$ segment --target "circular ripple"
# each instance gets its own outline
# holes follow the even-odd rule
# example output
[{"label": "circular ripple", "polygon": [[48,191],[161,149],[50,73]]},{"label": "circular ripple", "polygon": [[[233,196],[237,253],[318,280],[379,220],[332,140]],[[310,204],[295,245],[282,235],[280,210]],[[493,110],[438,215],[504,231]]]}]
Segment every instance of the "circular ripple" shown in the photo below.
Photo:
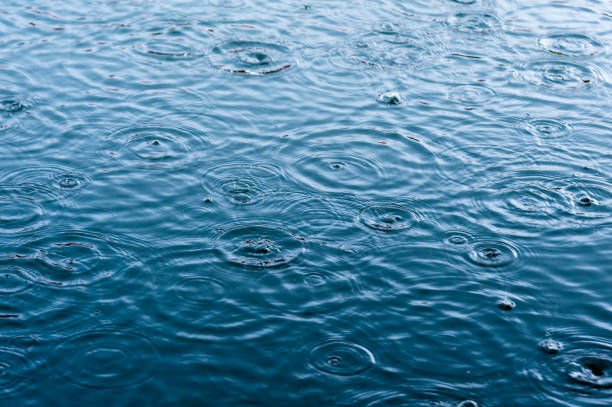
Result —
[{"label": "circular ripple", "polygon": [[612,193],[604,175],[592,170],[560,163],[543,163],[538,167],[512,168],[504,167],[486,172],[492,177],[500,172],[500,177],[485,185],[481,193],[474,195],[474,204],[470,207],[478,211],[477,217],[485,220],[495,228],[510,228],[515,233],[540,235],[545,230],[561,229],[578,226],[601,225],[609,223],[612,218]]},{"label": "circular ripple", "polygon": [[562,120],[542,118],[535,118],[537,119],[532,119],[521,122],[520,128],[528,134],[541,139],[555,139],[569,136],[572,132],[572,128],[570,124]]},{"label": "circular ripple", "polygon": [[[498,178],[497,171],[505,168],[504,166],[518,161],[526,167],[534,161],[523,149],[519,149],[514,146],[512,148],[500,146],[501,140],[497,142],[496,136],[507,142],[508,130],[498,125],[491,125],[483,126],[479,125],[467,125],[462,129],[453,133],[447,140],[443,140],[441,147],[435,157],[438,163],[438,169],[445,181],[475,189],[480,190],[483,183],[487,183],[494,173]],[[463,143],[466,139],[479,141],[471,143]]]},{"label": "circular ripple", "polygon": [[266,268],[283,266],[296,259],[304,250],[302,240],[292,233],[280,228],[256,225],[234,227],[220,235],[216,241],[216,248],[228,262],[237,265]]},{"label": "circular ripple", "polygon": [[33,276],[24,269],[18,266],[0,265],[0,295],[8,295],[20,293],[29,290],[33,285],[35,280]]},{"label": "circular ripple", "polygon": [[239,340],[245,337],[250,338],[268,328],[262,325],[261,315],[255,315],[254,308],[246,306],[241,301],[242,297],[248,297],[253,280],[241,281],[239,276],[231,276],[226,267],[218,273],[208,270],[202,263],[202,259],[199,255],[194,258],[192,252],[186,253],[176,248],[172,248],[166,253],[160,254],[160,258],[163,263],[160,267],[171,268],[173,272],[167,275],[161,275],[157,282],[156,295],[150,297],[151,303],[146,308],[153,310],[154,321],[159,334],[164,335],[170,330],[175,338],[194,340],[221,340],[224,344],[229,340]]},{"label": "circular ripple", "polygon": [[89,178],[82,174],[70,168],[62,166],[45,166],[43,167],[23,167],[12,172],[3,177],[5,181],[20,185],[25,185],[34,184],[53,188],[57,194],[74,191],[80,189],[89,182]]},{"label": "circular ripple", "polygon": [[201,133],[195,130],[177,127],[159,126],[143,126],[141,127],[131,127],[115,131],[105,138],[108,145],[106,152],[112,157],[120,160],[123,165],[130,167],[154,168],[159,167],[180,167],[191,162],[200,149],[204,148],[206,144]]},{"label": "circular ripple", "polygon": [[141,44],[136,47],[137,51],[146,56],[150,56],[166,60],[190,60],[200,55],[196,52],[186,45],[178,42],[174,42],[154,40],[150,40],[143,44]]},{"label": "circular ripple", "polygon": [[593,56],[603,52],[605,47],[596,39],[584,34],[563,34],[554,34],[540,39],[539,44],[545,50],[551,53],[559,55],[579,57],[582,56]]},{"label": "circular ripple", "polygon": [[590,336],[576,335],[576,333],[559,333],[556,338],[550,338],[540,344],[545,343],[544,351],[539,353],[535,361],[537,365],[530,368],[528,374],[540,391],[552,398],[566,400],[575,396],[584,401],[588,400],[588,405],[598,405],[612,396],[612,343],[607,339]]},{"label": "circular ripple", "polygon": [[360,228],[356,227],[354,220],[354,214],[360,210],[360,205],[357,201],[348,200],[345,196],[319,195],[306,192],[289,193],[282,191],[272,196],[267,202],[266,211],[271,214],[280,214],[285,222],[300,231],[302,235],[312,239],[334,240],[341,239],[345,241],[350,231],[361,232]]},{"label": "circular ripple", "polygon": [[355,280],[347,273],[326,271],[328,270],[309,272],[297,272],[289,269],[285,272],[277,273],[270,273],[263,277],[253,289],[253,294],[260,298],[265,304],[284,312],[301,313],[309,315],[314,312],[325,312],[342,307],[354,294],[356,289]]},{"label": "circular ripple", "polygon": [[37,280],[44,284],[61,287],[90,285],[124,272],[131,265],[136,262],[124,247],[127,243],[114,236],[77,230],[68,230],[70,231],[57,232],[30,237],[20,242],[20,247],[33,253],[29,257],[35,264],[36,276]]},{"label": "circular ripple", "polygon": [[12,116],[15,116],[24,111],[28,108],[28,102],[25,96],[28,89],[32,84],[32,79],[19,71],[3,65],[0,69],[0,82],[4,84],[0,90],[0,121],[0,130],[4,127],[11,127],[4,121]]},{"label": "circular ripple", "polygon": [[347,43],[343,43],[328,54],[328,63],[337,68],[344,70],[348,69],[357,71],[416,67],[424,60],[441,53],[445,46],[439,40],[426,29],[420,30],[401,30],[397,27],[391,26],[384,26],[387,28],[379,28],[375,31],[353,38]]},{"label": "circular ripple", "polygon": [[208,48],[211,35],[210,31],[205,29],[201,30],[197,26],[185,21],[178,20],[174,21],[148,21],[139,27],[139,32],[145,32],[148,36],[139,35],[131,46],[132,51],[145,62],[163,63],[167,62],[172,63],[189,62],[197,60],[204,55],[203,49]]},{"label": "circular ripple", "polygon": [[40,284],[39,272],[40,268],[35,259],[23,254],[12,254],[3,252],[0,256],[0,297],[4,300],[0,301],[0,315],[2,319],[2,330],[4,335],[13,334],[23,334],[29,332],[36,334],[43,332],[54,332],[71,327],[91,317],[91,307],[96,302],[91,302],[91,293],[80,292],[77,290],[58,292],[55,286]]},{"label": "circular ripple", "polygon": [[198,277],[195,276],[186,278],[173,285],[170,289],[179,301],[187,303],[204,305],[221,300],[226,294],[226,288],[223,283],[213,278],[207,277]]},{"label": "circular ripple", "polygon": [[211,193],[220,195],[232,204],[241,205],[246,205],[258,202],[262,197],[275,191],[278,189],[284,177],[280,168],[272,164],[254,163],[245,162],[243,163],[236,163],[222,164],[214,167],[206,171],[203,175],[203,184]]},{"label": "circular ripple", "polygon": [[82,386],[94,388],[109,388],[132,387],[147,381],[155,372],[158,363],[159,355],[156,348],[148,338],[137,333],[106,329],[95,329],[68,337],[57,346],[53,351],[50,358],[50,364],[57,375],[68,381]]},{"label": "circular ripple", "polygon": [[461,400],[457,386],[451,386],[436,380],[429,383],[424,381],[413,384],[410,388],[416,390],[408,392],[390,390],[370,392],[365,391],[345,405],[356,405],[368,407],[382,407],[386,406],[409,407],[431,406],[442,407],[478,407],[479,405],[476,401],[470,400]]},{"label": "circular ripple", "polygon": [[485,267],[505,267],[515,262],[519,255],[518,249],[511,244],[501,241],[481,241],[474,244],[469,252],[467,252],[467,259],[472,263],[478,266]]},{"label": "circular ripple", "polygon": [[397,205],[389,205],[385,206],[369,206],[363,209],[360,214],[360,221],[368,227],[373,229],[386,232],[404,230],[412,227],[417,221],[416,215],[410,209]]},{"label": "circular ripple", "polygon": [[41,363],[30,355],[14,347],[0,346],[0,399],[14,397],[19,394],[32,384],[35,379],[39,378],[40,374],[39,372]]},{"label": "circular ripple", "polygon": [[450,100],[451,100],[464,105],[482,105],[495,97],[496,93],[491,89],[487,87],[479,85],[460,85],[451,89],[448,95]]},{"label": "circular ripple", "polygon": [[612,191],[609,186],[610,184],[595,180],[586,179],[567,182],[562,188],[562,192],[564,193],[571,203],[571,212],[580,219],[595,221],[599,219],[605,222],[609,220],[612,215]]},{"label": "circular ripple", "polygon": [[571,203],[561,189],[561,185],[556,178],[550,177],[543,171],[527,170],[513,173],[511,177],[502,179],[490,185],[490,189],[496,195],[492,197],[483,196],[475,205],[484,209],[493,216],[496,222],[507,222],[540,227],[556,225],[560,220],[563,213],[570,207]]},{"label": "circular ripple", "polygon": [[582,65],[559,61],[540,61],[531,63],[519,70],[521,77],[526,81],[533,84],[557,90],[564,90],[575,89],[591,85],[599,79],[596,71],[592,68],[586,65]]},{"label": "circular ripple", "polygon": [[7,233],[16,233],[30,231],[41,226],[41,219],[44,213],[43,209],[34,201],[27,197],[0,197],[0,231]]},{"label": "circular ripple", "polygon": [[458,13],[451,17],[449,21],[450,26],[455,30],[466,33],[476,33],[483,34],[497,31],[501,25],[500,20],[494,15],[485,13],[483,14]]},{"label": "circular ripple", "polygon": [[322,372],[333,375],[342,376],[353,376],[364,372],[376,364],[376,360],[373,354],[366,348],[360,345],[339,340],[333,340],[318,345],[311,350],[309,357],[309,362],[312,367]]},{"label": "circular ripple", "polygon": [[473,235],[467,232],[459,231],[446,231],[443,236],[443,240],[446,244],[456,248],[464,248],[468,247],[475,239]]},{"label": "circular ripple", "polygon": [[210,57],[213,65],[219,69],[233,73],[247,75],[267,75],[281,72],[293,67],[296,63],[293,59],[291,51],[288,47],[280,44],[256,41],[236,40],[225,42],[214,47]]},{"label": "circular ripple", "polygon": [[553,215],[556,211],[555,206],[563,203],[563,199],[561,195],[556,193],[558,192],[553,189],[546,190],[544,186],[535,184],[523,184],[520,189],[513,189],[502,192],[504,195],[503,200],[506,204],[506,208],[511,211],[520,213],[526,215],[534,214],[539,220],[544,216],[548,216]]},{"label": "circular ripple", "polygon": [[35,184],[17,184],[7,183],[5,184],[0,184],[0,233],[18,233],[29,232],[40,228],[50,223],[46,218],[46,214],[43,203],[55,196],[46,189]]},{"label": "circular ripple", "polygon": [[423,143],[408,134],[367,129],[339,129],[312,133],[297,140],[291,140],[281,149],[281,154],[287,162],[294,162],[291,171],[294,177],[306,185],[325,192],[358,193],[371,193],[387,196],[395,191],[404,193],[408,190],[415,189],[432,180],[429,171],[434,161],[433,155]]},{"label": "circular ripple", "polygon": [[24,103],[18,100],[16,100],[8,98],[3,98],[1,99],[0,100],[0,113],[16,113],[21,111],[25,109],[25,107]]}]

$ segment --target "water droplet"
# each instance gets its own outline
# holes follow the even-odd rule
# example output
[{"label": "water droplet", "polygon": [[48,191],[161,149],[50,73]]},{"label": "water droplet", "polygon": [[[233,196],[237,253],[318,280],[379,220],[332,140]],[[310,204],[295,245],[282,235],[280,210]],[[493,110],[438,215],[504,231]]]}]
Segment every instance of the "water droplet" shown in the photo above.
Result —
[{"label": "water droplet", "polygon": [[57,176],[56,180],[57,184],[60,188],[67,189],[78,189],[84,181],[77,176],[68,174],[62,174]]},{"label": "water droplet", "polygon": [[398,105],[402,103],[403,102],[403,98],[402,97],[399,93],[395,92],[384,92],[380,94],[376,98],[379,103],[389,105]]},{"label": "water droplet", "polygon": [[507,297],[503,297],[503,298],[498,299],[496,303],[498,308],[502,310],[507,311],[512,310],[516,305],[514,301]]},{"label": "water droplet", "polygon": [[545,339],[539,343],[539,346],[542,351],[549,354],[555,354],[562,350],[563,350],[563,345],[561,342],[551,339]]},{"label": "water droplet", "polygon": [[392,35],[397,34],[399,33],[399,29],[397,26],[390,22],[384,22],[376,26],[376,31],[382,34]]},{"label": "water droplet", "polygon": [[375,365],[376,361],[374,355],[366,348],[360,345],[349,342],[334,340],[318,345],[311,350],[309,361],[312,367],[322,372],[334,375],[343,376],[352,376],[360,374]]}]

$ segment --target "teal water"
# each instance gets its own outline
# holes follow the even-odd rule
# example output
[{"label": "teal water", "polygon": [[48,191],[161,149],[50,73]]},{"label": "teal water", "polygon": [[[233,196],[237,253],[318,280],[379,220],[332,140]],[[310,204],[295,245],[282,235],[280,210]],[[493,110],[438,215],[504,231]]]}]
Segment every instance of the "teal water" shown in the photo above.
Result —
[{"label": "teal water", "polygon": [[609,1],[439,0],[390,1],[118,0],[2,0],[0,10],[0,406],[387,406],[609,406],[612,401],[612,265],[612,5]]}]

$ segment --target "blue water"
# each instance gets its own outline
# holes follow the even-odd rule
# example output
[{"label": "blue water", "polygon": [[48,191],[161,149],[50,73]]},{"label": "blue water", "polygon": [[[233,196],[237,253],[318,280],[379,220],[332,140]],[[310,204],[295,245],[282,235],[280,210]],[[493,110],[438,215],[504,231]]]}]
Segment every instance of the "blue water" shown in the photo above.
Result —
[{"label": "blue water", "polygon": [[189,0],[3,0],[0,5],[0,405],[5,406],[480,406],[610,406],[612,400],[612,3],[604,0],[549,1],[503,0],[321,1]]}]

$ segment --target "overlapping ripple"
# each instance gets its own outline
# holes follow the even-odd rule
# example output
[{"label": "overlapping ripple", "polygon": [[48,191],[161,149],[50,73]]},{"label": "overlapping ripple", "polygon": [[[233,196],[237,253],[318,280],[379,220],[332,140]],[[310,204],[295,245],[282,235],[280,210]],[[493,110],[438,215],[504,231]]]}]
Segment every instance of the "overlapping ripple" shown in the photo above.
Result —
[{"label": "overlapping ripple", "polygon": [[546,88],[559,91],[565,91],[574,89],[587,88],[597,86],[601,86],[601,82],[606,82],[605,74],[597,67],[593,65],[579,64],[557,60],[543,60],[529,63],[522,66],[517,69],[517,75],[523,80],[529,83]]},{"label": "overlapping ripple", "polygon": [[608,177],[596,170],[575,166],[569,166],[561,161],[547,161],[530,167],[519,163],[501,167],[497,170],[490,169],[486,171],[491,181],[483,185],[482,192],[473,196],[474,207],[478,212],[478,216],[484,216],[490,224],[502,229],[514,229],[515,233],[532,234],[540,234],[550,231],[557,231],[564,228],[587,227],[610,224],[610,202],[611,196]]},{"label": "overlapping ripple", "polygon": [[260,299],[265,304],[283,313],[295,313],[303,315],[323,314],[345,306],[349,300],[354,298],[358,293],[358,283],[350,272],[342,271],[330,271],[322,269],[313,272],[306,267],[299,270],[290,270],[286,272],[274,273],[269,273],[262,277],[252,288],[253,296]]},{"label": "overlapping ripple", "polygon": [[126,237],[120,237],[97,230],[60,230],[49,233],[40,233],[27,236],[20,240],[18,248],[20,257],[27,259],[31,263],[37,279],[40,283],[58,287],[67,287],[92,285],[104,280],[132,271],[139,263],[126,248],[130,245],[138,245],[133,239],[128,245]]},{"label": "overlapping ripple", "polygon": [[612,344],[605,337],[601,337],[574,329],[554,330],[550,338],[543,340],[546,345],[545,351],[540,352],[530,366],[526,367],[524,372],[529,378],[534,386],[551,400],[558,402],[569,401],[583,405],[604,405],[609,398],[612,390]]},{"label": "overlapping ripple", "polygon": [[41,373],[43,362],[26,350],[21,350],[18,341],[9,341],[8,344],[3,344],[0,348],[0,399],[12,398],[19,395],[22,392],[33,385],[42,377]]}]

